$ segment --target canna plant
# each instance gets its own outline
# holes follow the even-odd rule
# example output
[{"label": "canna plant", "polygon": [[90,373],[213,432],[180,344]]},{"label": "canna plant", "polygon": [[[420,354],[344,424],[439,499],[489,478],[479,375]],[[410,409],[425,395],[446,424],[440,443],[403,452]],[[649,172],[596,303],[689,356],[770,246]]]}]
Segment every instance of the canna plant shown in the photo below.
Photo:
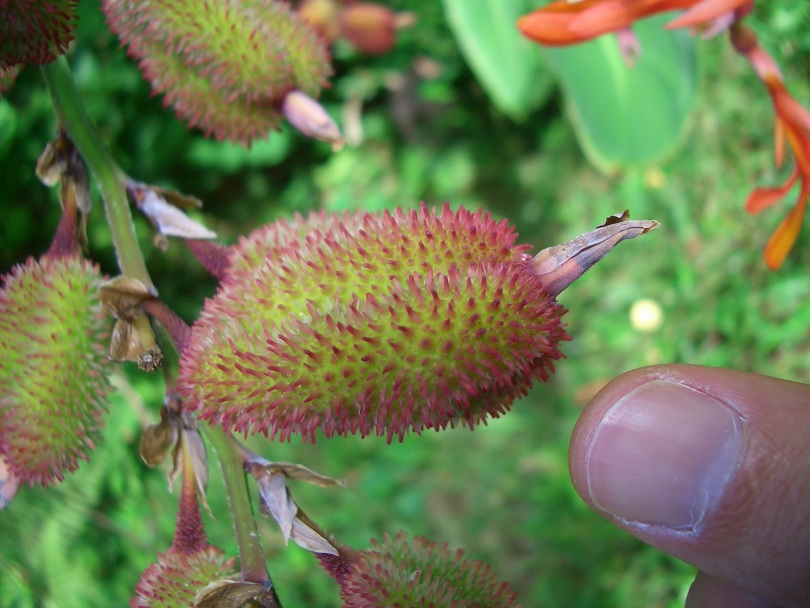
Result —
[{"label": "canna plant", "polygon": [[745,204],[748,213],[757,214],[779,202],[799,183],[800,187],[796,203],[769,238],[763,252],[765,263],[772,271],[780,268],[796,242],[804,221],[810,189],[810,112],[789,93],[781,70],[769,53],[761,47],[755,30],[745,22],[754,9],[755,0],[653,0],[641,2],[633,0],[555,0],[520,18],[517,25],[524,36],[547,47],[568,46],[582,43],[614,32],[622,55],[630,70],[643,49],[632,27],[638,22],[657,14],[684,10],[665,24],[665,29],[674,30],[688,28],[695,35],[706,39],[727,33],[734,50],[749,62],[755,74],[765,86],[772,100],[775,117],[775,166],[780,169],[785,159],[785,143],[789,144],[795,160],[795,167],[784,185],[776,187],[758,187],[751,192]]},{"label": "canna plant", "polygon": [[[378,434],[390,440],[462,423],[471,427],[506,413],[514,400],[554,372],[566,334],[556,296],[618,243],[656,228],[657,222],[630,220],[625,212],[573,241],[531,254],[512,226],[481,211],[396,208],[382,213],[308,214],[264,226],[231,245],[219,244],[214,233],[183,212],[200,204],[193,197],[139,182],[123,173],[104,146],[85,112],[63,53],[72,37],[75,5],[42,3],[8,12],[2,58],[8,79],[19,64],[41,64],[60,129],[43,153],[36,173],[45,184],[61,186],[62,220],[47,254],[14,269],[4,280],[0,297],[0,395],[0,490],[4,507],[23,486],[56,484],[90,455],[98,436],[110,387],[106,377],[113,362],[131,362],[147,373],[165,369],[166,394],[159,421],[142,432],[140,456],[152,467],[172,456],[170,480],[183,480],[174,541],[143,573],[132,595],[131,606],[281,606],[283,593],[270,578],[251,508],[245,474],[254,480],[262,511],[277,522],[283,536],[310,551],[338,583],[345,606],[518,606],[514,592],[484,565],[427,539],[399,533],[360,551],[344,546],[298,507],[287,486],[288,477],[326,486],[338,483],[301,465],[267,460],[248,449],[236,436],[259,433],[284,441],[295,434],[314,442],[317,435]],[[328,43],[341,35],[362,52],[382,53],[392,46],[397,26],[409,19],[370,3],[302,3],[298,10],[277,0],[211,3],[191,15],[185,2],[104,0],[103,14],[151,85],[180,118],[214,138],[250,145],[286,120],[306,135],[341,147],[340,130],[315,99],[331,71]],[[161,238],[178,237],[220,284],[196,321],[188,326],[162,299],[150,276],[133,229],[131,205],[147,216]],[[224,475],[233,517],[240,564],[209,543],[201,520],[208,475],[207,442],[213,448]],[[86,256],[85,223],[92,210],[89,175],[99,184],[121,274],[105,278]]]},{"label": "canna plant", "polygon": [[[139,456],[151,467],[171,458],[170,482],[179,477],[182,486],[173,543],[146,568],[132,592],[132,607],[282,606],[285,587],[270,577],[251,505],[249,479],[258,496],[260,511],[277,522],[283,539],[303,546],[336,582],[344,606],[519,606],[517,596],[488,567],[441,543],[386,530],[366,549],[349,548],[315,522],[293,499],[286,480],[297,479],[325,487],[342,483],[299,464],[268,460],[250,450],[238,436],[258,433],[280,441],[356,434],[409,442],[425,430],[477,425],[506,414],[515,400],[553,374],[568,339],[558,295],[619,243],[656,229],[657,222],[616,214],[592,231],[534,254],[507,221],[463,208],[395,207],[381,213],[315,211],[262,226],[232,244],[219,243],[216,234],[184,213],[201,205],[195,197],[138,181],[120,170],[86,113],[65,58],[75,28],[75,2],[30,1],[4,4],[0,46],[0,93],[9,88],[23,65],[40,65],[59,127],[40,159],[36,174],[48,186],[60,185],[61,220],[48,252],[13,269],[2,281],[0,295],[0,507],[13,508],[13,496],[27,486],[56,484],[91,456],[102,426],[114,363],[134,364],[146,374],[163,370],[166,390],[158,421],[142,431]],[[363,53],[380,54],[392,49],[399,28],[413,23],[413,17],[374,3],[331,0],[303,0],[295,5],[273,0],[241,0],[193,6],[181,1],[104,0],[100,9],[152,88],[183,122],[213,138],[251,145],[284,123],[338,150],[345,143],[337,125],[316,100],[332,72],[329,46],[340,40]],[[132,207],[147,217],[160,239],[177,238],[218,282],[217,292],[189,325],[163,301],[146,265],[133,225]],[[199,511],[207,507],[208,445],[223,471],[239,554],[230,556],[210,544]],[[90,178],[100,191],[120,273],[105,277],[87,255],[86,221],[92,210]],[[782,103],[789,140],[801,142],[806,125],[750,36],[740,28],[733,37]]]}]

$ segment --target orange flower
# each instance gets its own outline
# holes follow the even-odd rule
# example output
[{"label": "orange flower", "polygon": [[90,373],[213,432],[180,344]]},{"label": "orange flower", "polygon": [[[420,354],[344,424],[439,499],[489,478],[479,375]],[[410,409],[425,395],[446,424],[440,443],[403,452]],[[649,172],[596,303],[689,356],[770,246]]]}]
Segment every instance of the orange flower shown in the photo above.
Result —
[{"label": "orange flower", "polygon": [[518,28],[523,35],[542,44],[554,46],[580,43],[610,32],[624,30],[638,20],[655,14],[677,10],[686,10],[683,14],[668,24],[667,28],[691,27],[702,30],[710,35],[727,27],[750,11],[754,0],[557,0],[519,19]]},{"label": "orange flower", "polygon": [[784,161],[785,139],[789,142],[795,158],[796,165],[790,177],[782,186],[757,188],[749,195],[745,209],[751,213],[758,213],[779,201],[791,190],[800,177],[801,183],[799,197],[793,208],[770,237],[764,251],[765,263],[773,270],[778,269],[793,246],[801,229],[810,193],[810,112],[799,104],[788,92],[782,75],[774,60],[758,44],[757,38],[753,31],[737,23],[731,30],[731,40],[736,50],[747,58],[755,72],[770,93],[775,112],[775,164],[778,169]]}]

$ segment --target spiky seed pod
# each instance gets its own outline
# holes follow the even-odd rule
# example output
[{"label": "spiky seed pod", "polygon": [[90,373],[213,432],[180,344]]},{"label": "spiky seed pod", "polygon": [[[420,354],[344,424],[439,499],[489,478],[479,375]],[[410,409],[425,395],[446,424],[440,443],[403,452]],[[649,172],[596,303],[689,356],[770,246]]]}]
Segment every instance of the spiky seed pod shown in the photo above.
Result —
[{"label": "spiky seed pod", "polygon": [[330,71],[326,48],[316,33],[295,15],[287,3],[274,0],[199,3],[186,0],[129,2],[125,0],[104,0],[103,9],[111,28],[129,47],[129,54],[140,61],[140,67],[156,92],[165,94],[165,102],[173,107],[179,117],[217,138],[247,142],[267,135],[267,131],[278,127],[282,118],[278,106],[289,91],[297,89],[315,98]]},{"label": "spiky seed pod", "polygon": [[107,378],[110,364],[105,350],[108,339],[108,323],[95,293],[102,281],[98,267],[75,256],[57,257],[45,256],[38,262],[31,259],[12,270],[0,291],[0,402],[0,454],[14,475],[23,481],[45,485],[63,479],[66,473],[75,469],[94,447],[100,432],[109,384]]},{"label": "spiky seed pod", "polygon": [[393,538],[386,534],[382,543],[372,540],[372,550],[359,552],[359,558],[351,561],[348,572],[339,581],[344,608],[392,608],[403,606],[417,608],[435,606],[454,608],[478,606],[490,608],[518,608],[517,595],[505,583],[498,581],[490,567],[480,561],[465,559],[463,550],[451,551],[447,544],[438,544],[423,537],[415,537],[409,541],[406,532],[400,532]]},{"label": "spiky seed pod", "polygon": [[462,421],[470,426],[505,412],[516,397],[524,395],[534,380],[546,380],[561,354],[556,345],[567,337],[559,320],[565,310],[544,290],[541,280],[532,272],[526,246],[515,246],[516,232],[504,221],[461,209],[454,214],[446,204],[439,215],[422,205],[420,210],[338,217],[317,214],[261,229],[232,248],[230,272],[215,297],[207,302],[182,359],[178,389],[201,417],[230,430],[262,432],[285,439],[295,432],[313,440],[317,428],[327,435],[374,432],[401,439],[410,429],[441,428]]},{"label": "spiky seed pod", "polygon": [[187,608],[194,605],[195,594],[212,582],[232,574],[234,563],[233,558],[227,558],[219,548],[207,546],[197,551],[189,554],[171,550],[159,555],[157,561],[149,566],[143,573],[135,589],[137,596],[130,601],[131,608]]},{"label": "spiky seed pod", "polygon": [[0,71],[18,64],[42,64],[51,62],[67,51],[69,45],[72,41],[76,18],[76,0],[11,0],[2,3],[2,19],[0,19]]}]

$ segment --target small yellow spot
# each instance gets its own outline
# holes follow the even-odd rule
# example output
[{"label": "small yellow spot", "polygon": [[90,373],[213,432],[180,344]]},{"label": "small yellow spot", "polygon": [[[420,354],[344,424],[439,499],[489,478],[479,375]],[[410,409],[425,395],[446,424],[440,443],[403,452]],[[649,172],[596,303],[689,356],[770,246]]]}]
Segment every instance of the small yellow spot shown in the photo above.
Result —
[{"label": "small yellow spot", "polygon": [[644,182],[647,187],[654,190],[659,190],[666,186],[667,180],[666,174],[659,168],[655,167],[651,167],[644,172]]},{"label": "small yellow spot", "polygon": [[636,330],[644,332],[652,332],[657,330],[661,325],[663,321],[663,312],[660,305],[656,301],[649,299],[641,299],[634,302],[630,310],[630,320],[632,325]]}]

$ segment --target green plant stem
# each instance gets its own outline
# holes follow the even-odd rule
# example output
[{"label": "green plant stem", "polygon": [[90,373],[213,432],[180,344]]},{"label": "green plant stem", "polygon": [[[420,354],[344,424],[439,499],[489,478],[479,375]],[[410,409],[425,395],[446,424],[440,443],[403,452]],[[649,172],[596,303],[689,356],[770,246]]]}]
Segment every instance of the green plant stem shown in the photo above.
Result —
[{"label": "green plant stem", "polygon": [[48,87],[58,121],[72,141],[87,164],[100,189],[117,256],[119,267],[123,274],[139,280],[151,291],[155,292],[137,239],[124,185],[126,177],[105,147],[85,110],[73,79],[67,60],[60,56],[55,62],[41,66],[43,76]]},{"label": "green plant stem", "polygon": [[253,512],[251,507],[242,458],[238,448],[233,441],[230,435],[217,428],[204,424],[205,432],[216,452],[222,471],[231,508],[239,551],[242,576],[245,581],[260,583],[272,588],[272,583],[268,574]]},{"label": "green plant stem", "polygon": [[[85,110],[65,57],[60,57],[55,61],[42,67],[42,73],[49,90],[57,119],[87,164],[100,189],[118,260],[119,268],[123,274],[141,281],[152,292],[157,293],[150,277],[136,236],[125,188],[126,176],[105,147]],[[232,512],[240,556],[242,574],[245,581],[260,583],[270,590],[272,585],[265,563],[251,506],[241,457],[230,436],[220,430],[206,426],[206,433],[217,454],[223,472]]]}]

